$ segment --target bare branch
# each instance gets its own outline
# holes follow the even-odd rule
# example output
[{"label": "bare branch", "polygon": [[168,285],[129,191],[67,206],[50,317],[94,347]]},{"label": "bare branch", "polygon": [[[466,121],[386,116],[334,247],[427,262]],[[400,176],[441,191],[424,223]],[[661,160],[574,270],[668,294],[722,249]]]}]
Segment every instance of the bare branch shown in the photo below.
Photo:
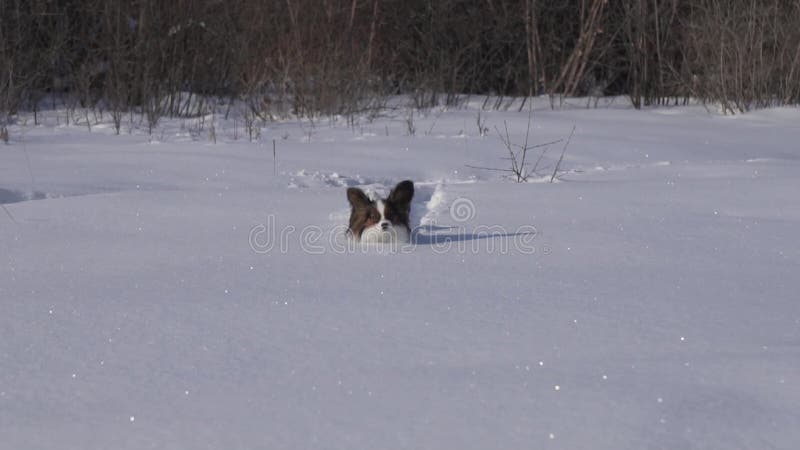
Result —
[{"label": "bare branch", "polygon": [[550,183],[553,182],[559,170],[561,164],[563,160],[566,150],[573,135],[576,127],[574,124],[568,138],[563,148],[560,156],[558,161],[555,166],[553,173],[550,179]]}]

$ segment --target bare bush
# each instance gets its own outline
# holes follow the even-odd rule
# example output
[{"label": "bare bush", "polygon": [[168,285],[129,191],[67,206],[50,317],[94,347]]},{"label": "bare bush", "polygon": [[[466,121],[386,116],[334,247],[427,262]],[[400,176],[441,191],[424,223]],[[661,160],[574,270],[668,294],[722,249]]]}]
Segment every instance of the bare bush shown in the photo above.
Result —
[{"label": "bare bush", "polygon": [[800,29],[797,25],[800,18],[800,6],[797,2],[741,0],[722,1],[718,0],[707,0],[699,4],[692,12],[686,23],[689,59],[695,83],[695,92],[705,100],[717,102],[725,112],[743,112],[750,109],[798,102],[800,97]]},{"label": "bare bush", "polygon": [[69,123],[86,118],[78,109],[107,110],[118,133],[125,113],[142,113],[151,131],[163,116],[189,117],[200,114],[202,103],[212,98],[244,101],[260,122],[286,116],[345,115],[349,121],[383,105],[388,95],[410,94],[416,109],[457,105],[472,94],[488,95],[486,108],[508,109],[511,97],[549,94],[554,105],[565,96],[629,95],[635,107],[698,99],[719,104],[726,113],[800,101],[800,3],[787,0],[636,0],[617,2],[606,0],[497,0],[478,2],[467,0],[409,0],[402,2],[379,0],[248,0],[163,2],[155,0],[77,0],[66,2],[43,0],[11,0],[0,2],[0,122],[7,123],[20,107],[37,111],[43,98],[51,97],[65,104]]},{"label": "bare bush", "polygon": [[[515,143],[510,136],[507,122],[504,121],[504,130],[494,127],[508,155],[509,168],[499,168],[467,165],[467,167],[476,169],[507,173],[510,178],[517,183],[521,183],[529,181],[532,175],[544,176],[540,171],[540,166],[550,146],[563,141],[563,139],[539,144],[530,144],[531,132],[531,126],[533,122],[533,109],[529,106],[527,126],[523,143]],[[573,137],[571,133],[554,168],[550,181],[553,182],[560,168],[569,140]],[[541,149],[538,157],[534,163],[530,164],[529,151]],[[572,132],[574,133],[574,126]]]}]

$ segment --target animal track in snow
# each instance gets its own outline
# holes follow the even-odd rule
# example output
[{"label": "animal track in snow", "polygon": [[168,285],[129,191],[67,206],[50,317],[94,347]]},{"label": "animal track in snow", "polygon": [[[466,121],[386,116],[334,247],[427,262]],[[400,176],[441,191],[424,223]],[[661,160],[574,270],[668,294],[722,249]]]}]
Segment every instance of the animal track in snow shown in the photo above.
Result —
[{"label": "animal track in snow", "polygon": [[0,204],[7,204],[23,202],[33,200],[38,200],[57,197],[43,192],[36,191],[30,192],[4,189],[0,188]]},{"label": "animal track in snow", "polygon": [[294,188],[305,188],[315,186],[342,187],[348,187],[370,185],[382,185],[385,180],[374,179],[361,176],[357,174],[353,176],[342,175],[337,172],[333,172],[307,171],[303,169],[290,174],[290,181],[287,187]]}]

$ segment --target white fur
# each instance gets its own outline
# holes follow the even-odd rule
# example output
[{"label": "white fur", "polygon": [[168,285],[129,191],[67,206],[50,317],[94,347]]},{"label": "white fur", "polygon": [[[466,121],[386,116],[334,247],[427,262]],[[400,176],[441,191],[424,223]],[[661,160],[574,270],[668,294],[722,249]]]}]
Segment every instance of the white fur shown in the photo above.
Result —
[{"label": "white fur", "polygon": [[[361,242],[366,243],[407,243],[411,240],[408,231],[404,226],[396,226],[385,219],[385,206],[382,200],[376,201],[376,207],[381,215],[380,220],[377,224],[371,226],[364,229],[361,235]],[[382,223],[387,223],[388,227],[385,232],[382,228]]]},{"label": "white fur", "polygon": [[384,232],[379,225],[374,225],[364,229],[361,235],[361,243],[408,243],[410,239],[408,231],[402,226],[391,226]]}]

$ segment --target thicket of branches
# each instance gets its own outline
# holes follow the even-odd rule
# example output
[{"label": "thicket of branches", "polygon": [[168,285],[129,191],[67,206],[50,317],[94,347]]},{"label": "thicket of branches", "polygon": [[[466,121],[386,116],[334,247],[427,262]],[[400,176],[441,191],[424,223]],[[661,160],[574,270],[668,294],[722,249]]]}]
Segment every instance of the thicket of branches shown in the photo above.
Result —
[{"label": "thicket of branches", "polygon": [[352,114],[381,104],[389,94],[410,94],[419,107],[457,100],[461,94],[492,94],[498,97],[548,94],[554,97],[588,95],[629,95],[636,106],[685,101],[690,98],[716,103],[729,113],[773,105],[800,104],[800,3],[794,0],[483,0],[46,0],[0,0],[0,124],[21,109],[36,110],[44,97],[75,106],[97,108],[112,115],[118,128],[124,112],[140,111],[153,126],[162,115],[197,115],[208,98],[245,100],[253,117],[267,119],[274,114]]}]

